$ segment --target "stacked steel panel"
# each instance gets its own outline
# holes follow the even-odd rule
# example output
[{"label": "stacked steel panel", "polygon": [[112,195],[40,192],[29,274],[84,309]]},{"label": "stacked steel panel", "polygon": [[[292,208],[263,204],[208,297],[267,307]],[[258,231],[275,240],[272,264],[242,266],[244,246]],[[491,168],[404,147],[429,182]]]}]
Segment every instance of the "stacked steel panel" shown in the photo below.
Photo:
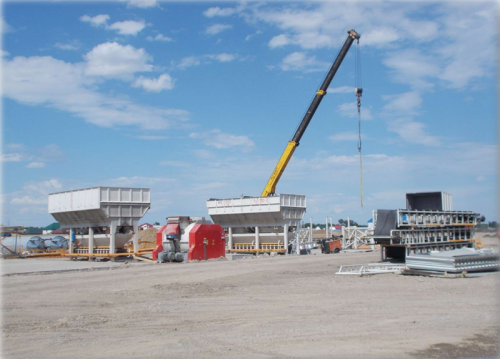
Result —
[{"label": "stacked steel panel", "polygon": [[406,257],[406,266],[413,270],[436,271],[454,273],[467,272],[490,271],[499,269],[499,255],[489,250],[477,250],[469,248],[463,248],[444,252],[432,252],[424,254],[413,254]]}]

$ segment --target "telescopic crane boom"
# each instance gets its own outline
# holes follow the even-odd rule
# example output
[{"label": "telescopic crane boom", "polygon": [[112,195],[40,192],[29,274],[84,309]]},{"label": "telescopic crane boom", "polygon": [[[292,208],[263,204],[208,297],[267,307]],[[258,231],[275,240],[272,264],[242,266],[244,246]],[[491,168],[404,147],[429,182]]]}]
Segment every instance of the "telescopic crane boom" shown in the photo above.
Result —
[{"label": "telescopic crane boom", "polygon": [[292,156],[310,122],[323,98],[331,82],[352,44],[355,40],[359,41],[360,36],[356,31],[351,29],[347,32],[348,36],[331,68],[314,98],[296,131],[291,141],[289,141],[265,188],[260,197],[266,197],[275,193],[276,186],[279,180]]}]

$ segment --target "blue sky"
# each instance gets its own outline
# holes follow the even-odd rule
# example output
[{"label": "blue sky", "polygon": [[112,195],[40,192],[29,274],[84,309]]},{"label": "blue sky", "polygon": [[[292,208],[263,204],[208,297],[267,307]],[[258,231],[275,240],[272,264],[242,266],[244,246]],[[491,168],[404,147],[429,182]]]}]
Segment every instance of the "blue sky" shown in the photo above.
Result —
[{"label": "blue sky", "polygon": [[374,209],[405,207],[405,192],[445,191],[453,195],[455,210],[476,210],[491,220],[497,219],[497,95],[496,2],[436,2],[414,3],[382,2],[188,2],[184,3],[135,0],[111,2],[5,2],[2,17],[3,128],[2,149],[3,209],[1,221],[5,224],[46,225],[54,221],[47,211],[47,193],[97,186],[127,186],[152,188],[152,206],[143,221],[164,223],[168,215],[207,216],[205,201],[209,198],[227,198],[260,194],[282,152],[345,39],[348,28],[359,32],[364,94],[362,100],[364,207],[360,206],[359,166],[354,85],[354,47],[350,50],[276,189],[278,193],[306,194],[308,206],[306,217],[322,223],[327,214],[335,219],[350,217],[361,223],[370,219]]}]

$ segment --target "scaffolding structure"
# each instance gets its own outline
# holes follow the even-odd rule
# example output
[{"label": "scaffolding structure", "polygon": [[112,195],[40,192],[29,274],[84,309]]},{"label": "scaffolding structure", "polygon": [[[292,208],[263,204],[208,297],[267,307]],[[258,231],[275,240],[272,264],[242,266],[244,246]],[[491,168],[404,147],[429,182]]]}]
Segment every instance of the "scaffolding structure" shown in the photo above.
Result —
[{"label": "scaffolding structure", "polygon": [[375,248],[375,242],[373,236],[372,238],[373,231],[366,227],[359,227],[355,226],[351,227],[342,226],[342,249],[357,249],[361,245],[366,245],[370,246],[373,251]]}]

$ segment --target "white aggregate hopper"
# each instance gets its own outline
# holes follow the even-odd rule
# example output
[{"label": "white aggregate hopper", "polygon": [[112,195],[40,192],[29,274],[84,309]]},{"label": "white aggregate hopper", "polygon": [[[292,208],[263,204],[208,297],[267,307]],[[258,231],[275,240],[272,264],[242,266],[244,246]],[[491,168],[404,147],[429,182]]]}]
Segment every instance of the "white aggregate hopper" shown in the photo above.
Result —
[{"label": "white aggregate hopper", "polygon": [[295,237],[296,228],[304,216],[306,209],[306,200],[305,195],[278,194],[270,197],[247,197],[228,199],[211,199],[207,201],[208,212],[214,223],[222,226],[227,232],[227,251],[258,252],[285,251],[288,247],[289,240]]},{"label": "white aggregate hopper", "polygon": [[304,195],[276,194],[278,195],[267,197],[247,197],[231,199],[212,199],[207,201],[207,205],[208,211],[214,223],[222,226],[241,227],[264,226],[275,226],[287,224],[291,226],[296,226],[302,219],[306,210],[306,199]]},{"label": "white aggregate hopper", "polygon": [[150,189],[142,188],[100,187],[81,189],[49,194],[48,199],[48,211],[60,224],[62,228],[72,228],[109,226],[112,222],[118,226],[132,226],[134,221],[141,219],[150,207]]},{"label": "white aggregate hopper", "polygon": [[[77,235],[74,242],[70,240],[70,252],[73,248],[73,245],[92,248],[96,247],[109,246],[109,253],[113,254],[117,248],[121,248],[132,238],[134,242],[134,252],[138,247],[138,223],[150,207],[150,188],[97,187],[73,190],[49,194],[48,199],[48,211],[58,221],[62,228],[69,228],[72,234],[74,229],[81,228],[89,228],[89,235]],[[94,234],[95,229],[100,227],[106,227]]]}]

